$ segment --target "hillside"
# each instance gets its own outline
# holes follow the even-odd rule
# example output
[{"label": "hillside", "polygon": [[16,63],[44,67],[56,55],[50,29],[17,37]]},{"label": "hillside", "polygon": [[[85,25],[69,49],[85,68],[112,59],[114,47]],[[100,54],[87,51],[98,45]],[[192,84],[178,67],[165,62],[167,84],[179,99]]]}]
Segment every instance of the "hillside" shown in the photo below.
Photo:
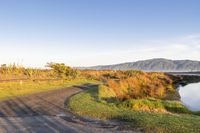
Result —
[{"label": "hillside", "polygon": [[186,60],[172,60],[160,58],[156,58],[158,59],[152,59],[139,61],[133,62],[124,63],[112,65],[105,65],[99,66],[85,67],[82,69],[92,69],[103,70],[107,69],[118,70],[127,70],[134,69],[146,71],[156,71],[175,72],[179,71],[183,72],[200,71],[200,61]]}]

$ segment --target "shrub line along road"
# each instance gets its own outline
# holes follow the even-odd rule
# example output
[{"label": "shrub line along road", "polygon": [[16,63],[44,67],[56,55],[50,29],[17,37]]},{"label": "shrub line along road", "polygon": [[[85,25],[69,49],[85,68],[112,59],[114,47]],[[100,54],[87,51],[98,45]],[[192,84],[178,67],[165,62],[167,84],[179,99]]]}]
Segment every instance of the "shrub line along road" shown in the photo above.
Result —
[{"label": "shrub line along road", "polygon": [[[23,132],[46,133],[58,133],[62,132],[71,133],[94,133],[117,132],[123,132],[118,130],[117,131],[117,126],[112,123],[105,122],[86,119],[77,116],[71,113],[66,109],[65,104],[66,99],[73,95],[91,87],[91,85],[85,85],[83,86],[76,86],[65,89],[62,89],[45,92],[30,95],[11,99],[2,101],[0,101],[0,133],[8,133],[6,132],[13,133]],[[122,131],[125,132],[132,132],[130,131]]]}]

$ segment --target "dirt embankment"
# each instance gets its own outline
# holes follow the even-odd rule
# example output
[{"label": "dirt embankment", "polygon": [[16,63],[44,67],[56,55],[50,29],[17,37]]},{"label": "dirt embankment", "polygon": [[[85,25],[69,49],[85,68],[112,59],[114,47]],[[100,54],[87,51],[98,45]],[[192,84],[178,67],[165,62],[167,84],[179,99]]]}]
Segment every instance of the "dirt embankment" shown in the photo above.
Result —
[{"label": "dirt embankment", "polygon": [[200,82],[200,75],[177,75],[177,78],[175,82],[177,85],[181,85],[184,86],[191,83],[195,83]]}]

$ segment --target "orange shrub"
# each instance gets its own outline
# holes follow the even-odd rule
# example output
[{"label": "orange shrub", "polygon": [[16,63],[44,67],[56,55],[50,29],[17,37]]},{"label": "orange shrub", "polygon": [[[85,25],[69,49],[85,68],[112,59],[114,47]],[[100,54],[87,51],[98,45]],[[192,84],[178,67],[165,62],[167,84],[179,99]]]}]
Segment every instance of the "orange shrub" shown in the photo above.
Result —
[{"label": "orange shrub", "polygon": [[94,70],[89,70],[85,71],[82,71],[82,75],[83,74],[98,80],[104,81],[105,85],[112,90],[115,94],[116,98],[122,99],[141,98],[152,97],[162,99],[166,98],[168,94],[168,92],[172,93],[175,92],[175,88],[173,82],[172,77],[164,73],[152,72],[145,72],[132,70],[124,71],[100,70],[102,71]]}]

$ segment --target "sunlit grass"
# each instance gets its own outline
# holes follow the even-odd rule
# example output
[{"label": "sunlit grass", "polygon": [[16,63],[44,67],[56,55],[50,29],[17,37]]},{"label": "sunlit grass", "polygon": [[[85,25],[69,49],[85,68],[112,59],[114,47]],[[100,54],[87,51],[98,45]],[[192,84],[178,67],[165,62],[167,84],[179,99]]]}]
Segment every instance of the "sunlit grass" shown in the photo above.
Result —
[{"label": "sunlit grass", "polygon": [[176,80],[178,80],[178,77],[172,76],[165,73],[157,72],[144,72],[135,70],[131,70],[123,71],[118,70],[96,71],[89,70],[85,71],[82,71],[82,75],[83,75],[88,78],[92,79],[96,79],[102,81],[103,81],[104,84],[99,91],[100,95],[103,97],[108,97],[108,94],[112,94],[109,96],[115,97],[119,99],[131,99],[144,98],[151,97],[160,99],[173,100],[177,100],[180,98],[177,94],[175,83]]},{"label": "sunlit grass", "polygon": [[97,82],[93,80],[77,79],[76,80],[72,80],[68,81],[67,80],[49,81],[32,81],[16,82],[4,82],[0,83],[0,100],[6,99],[14,97],[27,95],[29,94],[41,92],[58,89],[70,87],[74,85],[79,85],[87,83],[95,83]]},{"label": "sunlit grass", "polygon": [[[76,95],[71,98],[68,104],[72,111],[76,112],[77,114],[89,117],[93,117],[95,118],[108,120],[109,119],[117,119],[122,121],[123,123],[121,126],[128,128],[132,128],[136,130],[140,129],[147,132],[160,132],[189,133],[195,133],[200,132],[200,116],[195,115],[191,114],[180,114],[174,113],[176,114],[168,113],[150,112],[140,111],[129,109],[125,107],[120,107],[113,103],[102,102],[102,101],[98,99],[97,88],[96,89],[94,88],[93,90],[89,90]],[[179,105],[174,105],[170,103],[164,103],[171,107],[173,106],[176,107]],[[144,104],[144,101],[141,102]]]}]

